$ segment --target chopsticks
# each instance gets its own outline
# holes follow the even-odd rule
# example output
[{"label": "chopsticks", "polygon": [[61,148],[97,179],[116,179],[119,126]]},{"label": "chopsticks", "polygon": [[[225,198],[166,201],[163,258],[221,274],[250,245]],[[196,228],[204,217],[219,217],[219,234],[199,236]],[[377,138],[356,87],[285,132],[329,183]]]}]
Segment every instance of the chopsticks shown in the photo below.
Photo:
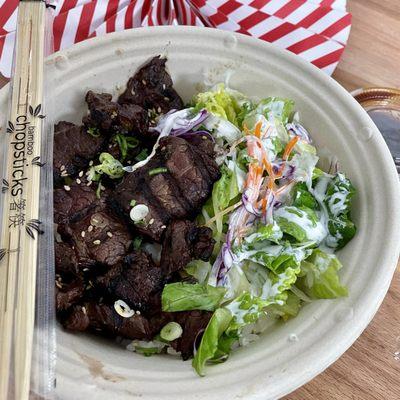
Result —
[{"label": "chopsticks", "polygon": [[35,311],[35,298],[38,249],[38,237],[41,232],[41,223],[39,219],[39,201],[41,166],[40,158],[43,111],[43,73],[45,40],[45,2],[30,0],[20,2],[18,13],[14,76],[11,92],[11,107],[7,127],[0,132],[6,136],[7,155],[4,178],[2,184],[3,205],[0,244],[0,400],[11,399],[24,400],[29,398]]}]

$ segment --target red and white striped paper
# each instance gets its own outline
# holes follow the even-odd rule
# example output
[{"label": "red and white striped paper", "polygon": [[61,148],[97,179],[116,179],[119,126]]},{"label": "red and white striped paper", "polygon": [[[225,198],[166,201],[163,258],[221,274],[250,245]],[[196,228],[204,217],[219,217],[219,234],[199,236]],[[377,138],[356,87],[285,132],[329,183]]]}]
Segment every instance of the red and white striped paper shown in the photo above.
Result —
[{"label": "red and white striped paper", "polygon": [[[350,32],[351,22],[351,14],[346,11],[346,0],[51,0],[47,1],[55,6],[54,41],[55,51],[66,48],[76,43],[91,37],[98,36],[111,32],[143,26],[166,25],[191,25],[212,27],[247,34],[272,43],[295,53],[328,73],[332,74],[343,52]],[[0,0],[0,74],[6,77],[10,77],[12,54],[14,45],[18,0]]]}]

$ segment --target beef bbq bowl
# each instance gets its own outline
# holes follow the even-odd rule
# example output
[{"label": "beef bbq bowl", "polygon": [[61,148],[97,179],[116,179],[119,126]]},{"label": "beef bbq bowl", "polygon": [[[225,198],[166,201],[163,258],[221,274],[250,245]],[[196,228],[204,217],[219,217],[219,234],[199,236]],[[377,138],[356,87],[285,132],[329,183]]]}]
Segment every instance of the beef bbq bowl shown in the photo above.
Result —
[{"label": "beef bbq bowl", "polygon": [[[252,38],[215,30],[187,27],[157,27],[107,35],[80,44],[47,59],[47,77],[52,83],[50,109],[55,128],[53,157],[57,328],[57,391],[59,399],[109,398],[174,399],[277,399],[310,380],[342,355],[367,326],[385,296],[396,265],[400,245],[399,182],[390,154],[374,124],[352,97],[332,79],[294,55]],[[5,107],[7,90],[2,90],[0,100]]]}]

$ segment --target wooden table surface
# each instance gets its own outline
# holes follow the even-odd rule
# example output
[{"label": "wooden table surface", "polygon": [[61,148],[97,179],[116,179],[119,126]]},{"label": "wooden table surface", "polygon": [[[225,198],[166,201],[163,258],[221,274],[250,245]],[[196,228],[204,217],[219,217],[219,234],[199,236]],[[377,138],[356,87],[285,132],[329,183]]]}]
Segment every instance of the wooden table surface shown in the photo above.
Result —
[{"label": "wooden table surface", "polygon": [[[395,360],[395,352],[400,351],[400,263],[387,296],[371,324],[350,349],[335,363],[323,373],[310,382],[288,396],[283,400],[400,400],[400,358]],[[370,86],[379,86],[400,87],[400,0],[348,0],[349,8],[353,15],[353,23],[349,42],[342,59],[333,76],[348,90]],[[0,75],[0,88],[6,81]]]},{"label": "wooden table surface", "polygon": [[[369,326],[351,348],[335,363],[323,373],[310,382],[288,396],[283,400],[400,400],[400,357],[396,361],[394,352],[400,351],[400,261],[391,287],[380,309]],[[370,86],[400,87],[400,0],[348,0],[348,6],[353,15],[352,28],[349,41],[342,59],[333,77],[349,90]]]}]

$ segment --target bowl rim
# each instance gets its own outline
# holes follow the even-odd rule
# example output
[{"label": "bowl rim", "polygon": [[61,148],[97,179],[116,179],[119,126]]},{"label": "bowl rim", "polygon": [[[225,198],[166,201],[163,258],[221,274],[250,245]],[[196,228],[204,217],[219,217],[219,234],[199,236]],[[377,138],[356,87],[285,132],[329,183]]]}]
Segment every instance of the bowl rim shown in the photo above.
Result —
[{"label": "bowl rim", "polygon": [[[381,264],[385,271],[378,281],[380,285],[379,294],[369,298],[369,308],[360,314],[347,342],[341,344],[340,349],[327,353],[322,361],[315,365],[309,367],[306,372],[298,376],[296,380],[292,380],[281,395],[288,394],[312,379],[323,371],[334,362],[349,348],[365,329],[376,313],[386,294],[396,268],[400,250],[400,233],[396,235],[395,231],[400,232],[400,208],[395,206],[400,196],[400,183],[389,150],[379,132],[368,115],[352,96],[339,83],[317,68],[298,56],[269,43],[242,34],[223,31],[216,29],[188,26],[157,26],[138,28],[116,32],[86,40],[61,51],[55,53],[46,58],[46,63],[56,62],[58,57],[81,54],[89,50],[92,51],[108,42],[123,39],[128,37],[135,38],[146,36],[173,35],[183,35],[206,36],[208,40],[227,38],[232,36],[245,45],[253,46],[266,49],[270,54],[284,59],[288,62],[296,64],[309,75],[325,85],[344,105],[348,106],[351,113],[378,134],[376,138],[377,153],[380,157],[381,164],[384,169],[390,184],[391,192],[385,193],[388,203],[393,213],[393,224],[390,229],[393,234],[386,240],[386,247],[381,259]],[[263,392],[257,391],[252,394],[252,399],[263,399]],[[7,90],[7,84],[1,91]]]}]

